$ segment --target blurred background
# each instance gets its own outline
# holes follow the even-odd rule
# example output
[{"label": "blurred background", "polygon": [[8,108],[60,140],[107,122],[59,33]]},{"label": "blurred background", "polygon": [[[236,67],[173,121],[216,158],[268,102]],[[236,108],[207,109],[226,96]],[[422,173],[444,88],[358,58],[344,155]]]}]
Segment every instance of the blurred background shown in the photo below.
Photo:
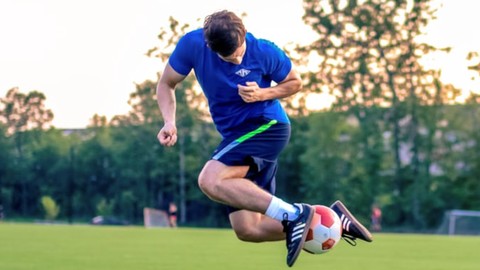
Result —
[{"label": "blurred background", "polygon": [[192,73],[177,89],[179,142],[172,148],[163,148],[155,138],[163,123],[155,98],[156,81],[177,41],[187,31],[201,27],[205,16],[219,9],[229,9],[243,16],[248,30],[258,37],[270,39],[286,50],[302,74],[305,88],[298,95],[282,101],[291,117],[293,130],[290,144],[281,157],[277,181],[277,195],[289,201],[329,205],[339,198],[374,230],[398,232],[428,232],[479,234],[480,188],[480,39],[473,33],[480,20],[475,13],[480,6],[476,1],[431,0],[271,1],[174,1],[84,1],[0,1],[0,183],[0,217],[4,222],[103,223],[145,225],[145,208],[167,212],[171,203],[177,205],[178,226],[227,227],[228,221],[224,207],[210,201],[197,187],[197,176],[220,139],[211,122],[205,99]]}]

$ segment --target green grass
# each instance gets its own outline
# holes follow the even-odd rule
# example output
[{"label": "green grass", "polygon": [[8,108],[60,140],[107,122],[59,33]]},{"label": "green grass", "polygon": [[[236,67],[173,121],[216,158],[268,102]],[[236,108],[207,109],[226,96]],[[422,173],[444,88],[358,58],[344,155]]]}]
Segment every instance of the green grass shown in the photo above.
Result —
[{"label": "green grass", "polygon": [[[255,269],[289,269],[285,263],[286,250],[283,242],[253,244],[238,241],[231,230],[199,229],[182,228],[174,229],[147,229],[140,227],[103,227],[87,226],[16,224],[0,223],[0,270],[21,270],[31,269],[54,270],[118,270],[127,269],[136,270],[163,269],[167,270],[210,269],[240,270]],[[360,243],[354,248],[343,241],[329,253],[321,255],[313,255],[303,252],[292,269],[359,270],[431,270],[476,270],[480,269],[480,237],[453,237],[429,235],[377,234],[373,243]]]}]

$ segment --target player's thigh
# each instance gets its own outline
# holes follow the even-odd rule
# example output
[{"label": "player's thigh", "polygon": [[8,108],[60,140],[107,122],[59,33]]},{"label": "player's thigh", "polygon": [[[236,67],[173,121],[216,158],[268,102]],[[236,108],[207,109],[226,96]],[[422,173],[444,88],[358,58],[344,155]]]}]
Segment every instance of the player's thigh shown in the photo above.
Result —
[{"label": "player's thigh", "polygon": [[220,180],[236,178],[241,178],[245,177],[248,171],[249,167],[247,166],[228,166],[221,162],[216,160],[209,160],[204,166],[199,176],[199,181],[200,179],[207,180]]}]

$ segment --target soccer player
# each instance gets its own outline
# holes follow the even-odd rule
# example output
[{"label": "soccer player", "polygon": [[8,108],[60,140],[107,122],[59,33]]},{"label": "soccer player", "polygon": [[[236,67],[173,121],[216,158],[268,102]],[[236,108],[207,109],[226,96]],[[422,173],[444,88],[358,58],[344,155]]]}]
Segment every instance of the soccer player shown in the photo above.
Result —
[{"label": "soccer player", "polygon": [[[275,196],[275,178],[278,156],[287,144],[290,136],[290,122],[279,100],[297,93],[302,88],[302,81],[286,54],[272,42],[257,38],[252,33],[247,32],[241,19],[232,12],[224,10],[207,16],[203,27],[185,34],[179,41],[170,57],[157,86],[157,101],[165,123],[156,137],[163,146],[173,146],[178,138],[175,120],[176,101],[174,91],[177,85],[193,70],[198,81],[208,101],[209,109],[215,125],[222,137],[222,141],[204,166],[198,178],[199,187],[210,199],[227,205],[229,209],[229,221],[239,240],[254,242],[273,241],[286,239],[287,249],[287,265],[292,266],[302,249],[314,211],[313,207],[304,203],[291,204]],[[351,237],[371,241],[371,235],[348,211],[339,201],[331,207],[340,215],[344,215],[345,233],[350,231]]]}]

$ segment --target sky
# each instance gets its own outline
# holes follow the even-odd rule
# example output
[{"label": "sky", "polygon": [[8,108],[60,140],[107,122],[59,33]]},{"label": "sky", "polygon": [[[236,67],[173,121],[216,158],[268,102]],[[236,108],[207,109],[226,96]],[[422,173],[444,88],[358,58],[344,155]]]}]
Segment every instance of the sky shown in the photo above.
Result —
[{"label": "sky", "polygon": [[[228,9],[240,14],[244,12],[248,15],[244,20],[247,29],[259,37],[270,39],[281,47],[294,42],[308,42],[313,36],[308,26],[304,25],[301,18],[303,14],[302,0],[232,0],[228,1],[212,0],[122,0],[0,0],[0,97],[4,97],[9,89],[17,86],[22,94],[35,90],[45,93],[47,107],[55,114],[53,125],[58,128],[85,128],[94,114],[104,115],[108,117],[125,114],[131,109],[128,103],[129,95],[135,91],[135,83],[140,83],[148,79],[156,81],[158,73],[164,69],[160,60],[144,56],[148,50],[158,45],[158,35],[162,27],[168,28],[168,17],[173,17],[181,23],[188,23],[194,27],[200,27],[204,17],[217,10]],[[480,51],[480,36],[471,27],[480,24],[480,1],[468,0],[437,0],[445,3],[438,14],[438,19],[429,29],[429,34],[437,45],[454,47],[450,56],[431,59],[435,63],[442,66],[445,80],[464,88],[472,89],[478,87],[470,81],[471,74],[466,71],[464,59],[468,51]]]}]

